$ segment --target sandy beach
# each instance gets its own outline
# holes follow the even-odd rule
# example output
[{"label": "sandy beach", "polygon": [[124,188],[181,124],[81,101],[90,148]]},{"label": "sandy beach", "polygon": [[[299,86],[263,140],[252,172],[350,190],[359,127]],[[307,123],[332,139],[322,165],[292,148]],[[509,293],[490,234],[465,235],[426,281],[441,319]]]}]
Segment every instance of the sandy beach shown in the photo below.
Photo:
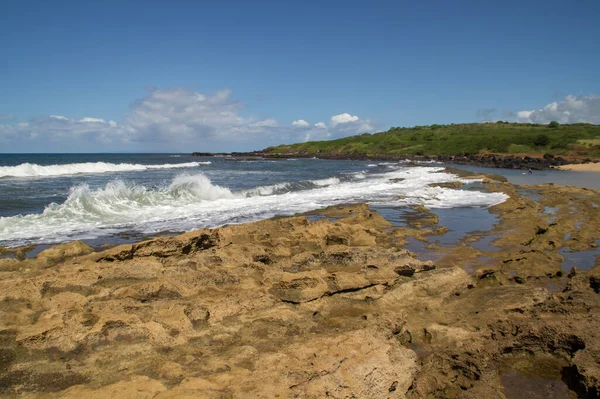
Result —
[{"label": "sandy beach", "polygon": [[572,171],[593,172],[600,172],[600,162],[596,163],[576,164],[571,164],[559,166],[558,165],[557,169],[564,170]]}]

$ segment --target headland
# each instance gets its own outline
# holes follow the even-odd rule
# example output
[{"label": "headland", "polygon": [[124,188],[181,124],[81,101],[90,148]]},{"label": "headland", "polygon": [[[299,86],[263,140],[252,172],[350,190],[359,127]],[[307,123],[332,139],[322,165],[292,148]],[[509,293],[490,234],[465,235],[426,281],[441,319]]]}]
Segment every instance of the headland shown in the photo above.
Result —
[{"label": "headland", "polygon": [[492,123],[481,123],[417,126],[408,128],[400,127],[393,127],[383,132],[362,134],[330,140],[278,145],[258,151],[243,153],[217,154],[197,152],[192,154],[200,156],[214,155],[256,158],[305,158],[396,161],[403,160],[422,162],[434,161],[448,164],[469,165],[496,168],[541,170],[559,167],[569,164],[587,164],[600,162],[600,125],[578,124],[561,125],[555,122],[546,125],[511,123],[499,121]]}]

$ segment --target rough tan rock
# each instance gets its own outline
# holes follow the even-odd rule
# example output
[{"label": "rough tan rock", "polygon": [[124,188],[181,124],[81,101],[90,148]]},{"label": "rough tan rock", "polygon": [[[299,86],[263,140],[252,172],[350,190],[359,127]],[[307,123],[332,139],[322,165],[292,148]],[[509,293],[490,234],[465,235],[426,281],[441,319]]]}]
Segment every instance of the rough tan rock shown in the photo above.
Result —
[{"label": "rough tan rock", "polygon": [[78,256],[86,255],[94,251],[92,247],[80,241],[75,241],[68,243],[59,245],[52,247],[40,252],[35,258],[44,266],[53,266],[70,258]]},{"label": "rough tan rock", "polygon": [[[49,397],[266,398],[279,397],[336,398],[507,397],[511,382],[533,385],[533,391],[593,397],[599,393],[600,335],[600,272],[596,269],[559,274],[562,260],[559,249],[577,243],[588,249],[599,236],[594,193],[568,189],[560,192],[562,199],[552,199],[551,187],[537,187],[542,197],[538,202],[523,197],[511,185],[495,182],[489,188],[509,193],[511,201],[492,210],[500,217],[495,228],[497,251],[485,252],[469,246],[485,235],[469,236],[453,248],[430,244],[431,251],[444,252],[440,260],[423,262],[403,248],[403,239],[413,236],[428,242],[447,232],[426,209],[416,209],[409,226],[396,229],[364,205],[333,208],[323,212],[335,220],[310,221],[305,217],[282,218],[216,229],[205,229],[175,237],[164,237],[95,253],[77,242],[48,249],[33,260],[0,260],[0,394]],[[466,263],[477,262],[484,253],[490,261],[471,270]],[[549,220],[543,206],[557,207],[556,220]],[[553,384],[534,385],[540,378]]]},{"label": "rough tan rock", "polygon": [[154,398],[159,394],[167,390],[165,386],[159,382],[143,376],[136,376],[128,380],[120,381],[111,385],[97,389],[93,389],[81,386],[77,386],[67,389],[60,397],[65,398],[79,399],[81,398],[98,399],[112,398],[133,399],[150,399]]}]

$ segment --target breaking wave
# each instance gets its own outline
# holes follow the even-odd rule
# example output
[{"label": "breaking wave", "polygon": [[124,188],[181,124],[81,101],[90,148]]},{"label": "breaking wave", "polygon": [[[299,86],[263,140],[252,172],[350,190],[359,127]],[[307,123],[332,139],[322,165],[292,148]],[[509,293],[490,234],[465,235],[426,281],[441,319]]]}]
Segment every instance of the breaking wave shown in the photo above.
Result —
[{"label": "breaking wave", "polygon": [[72,187],[65,202],[48,204],[42,213],[4,217],[0,217],[0,242],[10,246],[22,245],[28,243],[44,243],[80,239],[90,239],[126,231],[148,234],[170,230],[181,231],[204,227],[214,227],[230,223],[239,223],[267,218],[277,215],[288,215],[342,203],[359,202],[397,206],[420,204],[433,208],[470,207],[490,206],[504,201],[507,197],[502,193],[490,193],[430,186],[431,183],[449,182],[461,180],[458,176],[443,172],[443,168],[421,167],[410,167],[383,173],[364,173],[342,175],[325,179],[282,183],[235,192],[213,183],[203,174],[179,175],[167,184],[157,187],[150,187],[121,180],[113,180],[101,187],[92,188],[85,183]]},{"label": "breaking wave", "polygon": [[145,171],[144,170],[156,169],[189,168],[211,164],[210,160],[205,162],[197,162],[179,163],[155,165],[133,164],[123,163],[117,164],[101,162],[73,163],[74,164],[41,165],[29,163],[25,163],[15,166],[8,166],[0,167],[0,178],[21,177],[33,177],[35,178],[82,174],[94,174],[112,172]]},{"label": "breaking wave", "polygon": [[333,176],[332,178],[294,182],[287,182],[266,186],[259,186],[249,190],[244,191],[243,194],[247,197],[260,196],[279,195],[291,192],[314,189],[320,187],[326,187],[331,185],[340,184],[340,179]]}]

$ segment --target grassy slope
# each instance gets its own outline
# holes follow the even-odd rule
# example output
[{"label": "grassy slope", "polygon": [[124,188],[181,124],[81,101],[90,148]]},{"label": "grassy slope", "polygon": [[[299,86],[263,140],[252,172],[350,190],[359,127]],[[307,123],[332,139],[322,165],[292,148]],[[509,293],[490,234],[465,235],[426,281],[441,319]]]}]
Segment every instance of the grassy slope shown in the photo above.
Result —
[{"label": "grassy slope", "polygon": [[596,143],[600,137],[600,125],[578,124],[556,126],[508,123],[499,122],[497,123],[486,123],[419,126],[411,128],[392,128],[385,132],[347,137],[329,141],[319,141],[269,147],[264,152],[285,154],[290,153],[315,154],[323,153],[344,154],[389,155],[456,155],[486,153],[551,153],[559,155],[600,158],[600,145]]}]

